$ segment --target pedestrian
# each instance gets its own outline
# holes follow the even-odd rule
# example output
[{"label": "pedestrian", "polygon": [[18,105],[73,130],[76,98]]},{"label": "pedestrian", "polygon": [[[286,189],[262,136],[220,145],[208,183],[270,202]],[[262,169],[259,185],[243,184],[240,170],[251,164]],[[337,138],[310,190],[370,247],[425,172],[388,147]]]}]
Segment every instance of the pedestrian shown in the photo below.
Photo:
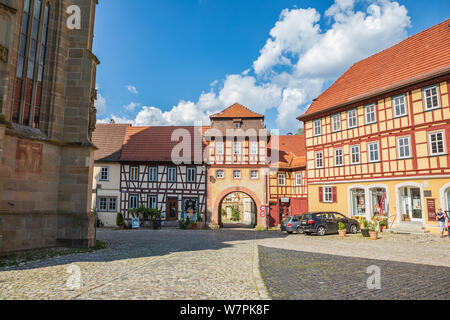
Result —
[{"label": "pedestrian", "polygon": [[441,237],[442,238],[444,238],[445,227],[446,217],[445,213],[443,212],[442,208],[439,208],[436,214],[436,220],[438,221],[440,229]]}]

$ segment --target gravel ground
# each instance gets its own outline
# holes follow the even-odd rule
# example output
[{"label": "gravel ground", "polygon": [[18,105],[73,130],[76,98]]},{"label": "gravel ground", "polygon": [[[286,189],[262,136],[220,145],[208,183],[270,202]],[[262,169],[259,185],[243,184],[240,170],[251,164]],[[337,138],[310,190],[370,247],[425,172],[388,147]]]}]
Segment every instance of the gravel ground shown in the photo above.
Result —
[{"label": "gravel ground", "polygon": [[[355,235],[342,240],[335,236],[318,237],[299,235],[288,235],[277,232],[260,232],[232,229],[213,231],[167,229],[159,230],[119,231],[102,229],[97,232],[98,239],[108,243],[108,249],[100,251],[57,257],[26,263],[18,267],[0,268],[0,299],[262,299],[275,296],[266,282],[267,291],[259,275],[264,273],[264,266],[259,267],[257,246],[271,248],[275,251],[286,250],[341,256],[341,261],[345,264],[345,256],[441,266],[449,266],[449,239],[440,239],[434,236],[401,236],[383,235],[383,240],[371,241]],[[81,283],[79,289],[68,289],[67,282],[71,276],[67,268],[73,266],[79,267]],[[266,263],[265,256],[260,256],[261,263]]]}]

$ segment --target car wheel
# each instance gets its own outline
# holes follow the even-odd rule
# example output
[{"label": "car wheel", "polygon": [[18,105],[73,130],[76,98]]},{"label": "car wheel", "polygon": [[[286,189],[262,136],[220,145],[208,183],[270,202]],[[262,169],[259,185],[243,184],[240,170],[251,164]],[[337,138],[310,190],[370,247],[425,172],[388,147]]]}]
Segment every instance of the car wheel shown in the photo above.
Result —
[{"label": "car wheel", "polygon": [[297,228],[297,233],[299,234],[303,234],[304,232],[302,228]]},{"label": "car wheel", "polygon": [[351,225],[350,229],[350,233],[353,234],[357,234],[358,230],[357,226],[353,224],[354,225]]},{"label": "car wheel", "polygon": [[326,233],[326,229],[322,226],[320,226],[317,231],[317,234],[320,236],[324,236]]},{"label": "car wheel", "polygon": [[312,234],[309,232],[305,232],[305,234],[309,236],[310,235]]}]

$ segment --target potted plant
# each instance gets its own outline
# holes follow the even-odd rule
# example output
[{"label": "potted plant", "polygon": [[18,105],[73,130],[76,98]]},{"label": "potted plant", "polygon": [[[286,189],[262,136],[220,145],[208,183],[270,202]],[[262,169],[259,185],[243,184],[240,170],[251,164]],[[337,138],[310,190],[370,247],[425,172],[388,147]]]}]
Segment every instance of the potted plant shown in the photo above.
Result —
[{"label": "potted plant", "polygon": [[186,226],[184,218],[180,218],[178,222],[180,230],[181,229],[186,229]]},{"label": "potted plant", "polygon": [[125,224],[124,219],[122,213],[118,212],[116,218],[116,224],[119,228],[123,230],[124,228],[125,230]]},{"label": "potted plant", "polygon": [[387,217],[381,217],[380,220],[379,224],[380,228],[380,232],[383,232],[384,229],[387,229],[388,225],[388,222]]},{"label": "potted plant", "polygon": [[202,215],[200,214],[198,214],[197,223],[197,229],[202,229],[204,228],[204,224]]},{"label": "potted plant", "polygon": [[373,240],[377,240],[378,238],[378,233],[377,228],[378,230],[378,225],[377,221],[373,221],[369,223],[369,231],[370,239]]},{"label": "potted plant", "polygon": [[339,236],[341,237],[345,237],[346,235],[347,230],[346,229],[345,224],[341,222],[340,221],[338,225],[339,229]]},{"label": "potted plant", "polygon": [[369,230],[369,226],[370,222],[363,218],[361,232],[364,238],[365,237],[370,237]]}]

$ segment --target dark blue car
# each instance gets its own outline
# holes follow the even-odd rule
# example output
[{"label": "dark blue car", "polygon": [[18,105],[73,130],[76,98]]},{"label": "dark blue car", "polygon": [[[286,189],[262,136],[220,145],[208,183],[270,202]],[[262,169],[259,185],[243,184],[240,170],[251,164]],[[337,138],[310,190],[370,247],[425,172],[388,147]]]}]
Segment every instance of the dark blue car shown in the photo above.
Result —
[{"label": "dark blue car", "polygon": [[354,219],[349,218],[339,213],[335,212],[315,212],[311,213],[307,213],[303,215],[300,225],[303,231],[306,235],[315,234],[322,236],[327,234],[331,234],[338,233],[339,227],[339,222],[343,222],[346,227],[348,233],[356,234],[360,230],[360,226],[358,221]]}]

